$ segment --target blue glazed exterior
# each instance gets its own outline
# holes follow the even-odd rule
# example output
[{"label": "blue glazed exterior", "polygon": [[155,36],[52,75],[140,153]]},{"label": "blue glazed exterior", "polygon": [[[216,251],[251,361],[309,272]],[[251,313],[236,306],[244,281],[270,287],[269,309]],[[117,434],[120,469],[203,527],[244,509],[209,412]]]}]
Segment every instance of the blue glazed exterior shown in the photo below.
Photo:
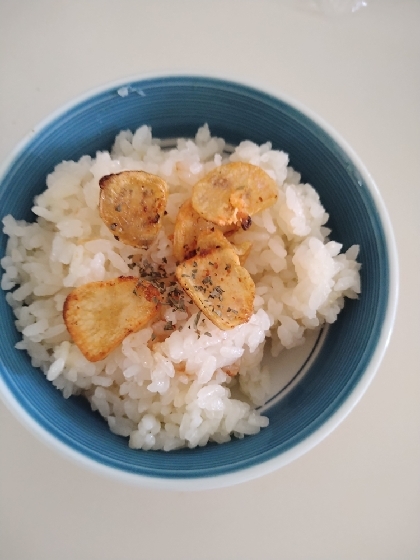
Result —
[{"label": "blue glazed exterior", "polygon": [[[27,355],[13,348],[19,337],[13,325],[13,314],[6,302],[4,293],[0,292],[0,316],[2,337],[0,343],[0,372],[3,385],[14,400],[44,430],[69,448],[106,467],[139,475],[171,479],[212,477],[249,468],[278,456],[298,445],[322,427],[349,398],[364,376],[378,345],[388,308],[390,292],[390,273],[389,250],[381,217],[363,174],[343,148],[319,125],[294,106],[280,99],[242,84],[195,76],[168,76],[129,83],[129,95],[119,96],[116,86],[105,89],[67,109],[38,130],[25,144],[1,179],[0,194],[1,217],[10,213],[18,219],[34,220],[30,210],[34,196],[45,189],[45,178],[62,159],[77,159],[85,154],[95,155],[97,150],[110,149],[116,134],[122,129],[134,129],[143,124],[151,125],[155,136],[166,138],[193,136],[200,125],[207,122],[212,133],[234,144],[247,138],[258,143],[272,141],[273,147],[290,153],[290,164],[302,173],[302,179],[314,186],[331,217],[329,225],[333,230],[333,238],[343,244],[345,249],[355,243],[360,244],[362,295],[359,301],[348,301],[338,320],[329,330],[322,348],[306,375],[281,401],[269,408],[270,425],[257,435],[225,444],[168,453],[135,451],[128,448],[126,439],[112,434],[105,423],[82,398],[65,399],[32,365]],[[6,238],[1,234],[1,257],[5,254]]]}]

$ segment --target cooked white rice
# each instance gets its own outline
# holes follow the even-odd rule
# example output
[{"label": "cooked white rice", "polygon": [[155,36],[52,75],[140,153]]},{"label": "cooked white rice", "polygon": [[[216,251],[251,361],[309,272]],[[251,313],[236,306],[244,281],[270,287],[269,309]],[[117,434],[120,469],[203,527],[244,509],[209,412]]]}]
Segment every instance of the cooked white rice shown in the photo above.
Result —
[{"label": "cooked white rice", "polygon": [[[329,230],[325,227],[328,217],[311,185],[300,183],[300,175],[288,166],[288,154],[272,149],[270,142],[260,146],[245,140],[229,156],[223,139],[212,137],[206,125],[198,130],[195,140],[178,139],[174,149],[163,149],[163,143],[153,138],[150,127],[142,126],[134,133],[125,130],[118,134],[111,152],[97,152],[95,159],[85,155],[78,162],[64,161],[47,178],[47,190],[35,198],[32,210],[38,219],[33,223],[18,221],[9,215],[3,219],[4,231],[9,237],[6,254],[0,263],[4,269],[1,286],[16,317],[16,326],[23,338],[15,347],[29,353],[33,365],[42,369],[46,376],[66,397],[82,393],[107,421],[112,432],[128,437],[132,448],[172,450],[176,448],[201,446],[210,441],[221,443],[257,432],[269,422],[254,409],[266,401],[270,388],[270,374],[261,365],[265,341],[271,338],[270,349],[275,354],[304,342],[304,332],[335,321],[346,297],[355,298],[360,291],[359,265],[356,261],[358,246],[340,255],[341,244],[328,240]],[[277,204],[253,217],[252,228],[234,234],[233,241],[252,241],[252,249],[245,265],[256,283],[255,311],[249,322],[228,331],[221,331],[201,315],[197,324],[197,307],[187,304],[187,312],[167,308],[161,320],[130,336],[102,362],[90,363],[72,341],[64,323],[62,313],[64,300],[73,288],[88,282],[105,280],[135,272],[129,266],[140,254],[156,267],[165,261],[168,274],[175,270],[171,239],[178,208],[190,195],[193,184],[212,169],[229,160],[249,162],[262,167],[279,185]],[[135,249],[116,241],[98,214],[99,178],[123,170],[141,170],[162,176],[170,187],[164,227],[148,251]],[[164,341],[152,340],[155,333],[162,334],[165,321],[171,321],[175,328]],[[235,384],[244,398],[232,398],[231,390]],[[232,377],[225,372],[239,370],[238,376]]]}]

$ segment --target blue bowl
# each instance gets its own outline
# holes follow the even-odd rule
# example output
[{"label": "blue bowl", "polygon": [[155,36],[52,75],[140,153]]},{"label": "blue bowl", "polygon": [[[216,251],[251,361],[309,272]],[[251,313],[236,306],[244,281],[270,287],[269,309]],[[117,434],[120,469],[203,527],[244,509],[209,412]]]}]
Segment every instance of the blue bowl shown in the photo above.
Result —
[{"label": "blue bowl", "polygon": [[[152,486],[182,489],[205,488],[229,485],[259,476],[288,463],[314,446],[342,421],[362,395],[375,374],[386,348],[393,325],[397,300],[397,260],[392,228],[376,186],[355,154],[335,132],[307,109],[278,95],[265,92],[244,84],[201,76],[167,75],[114,84],[88,94],[55,114],[41,125],[16,150],[0,177],[0,205],[2,217],[10,213],[17,219],[34,220],[30,210],[34,196],[45,190],[45,178],[59,162],[110,148],[117,133],[122,129],[134,130],[144,123],[152,126],[154,136],[165,138],[194,136],[198,127],[207,122],[212,133],[235,145],[245,138],[260,143],[268,142],[290,154],[290,164],[302,173],[302,180],[315,186],[330,217],[333,238],[343,244],[345,249],[354,244],[360,244],[362,294],[359,300],[347,302],[337,321],[316,340],[290,380],[265,406],[271,424],[258,434],[221,445],[211,444],[203,448],[185,449],[168,453],[130,450],[125,439],[111,433],[107,425],[81,397],[65,400],[41,372],[31,366],[28,355],[13,348],[19,337],[4,292],[0,292],[0,393],[11,410],[42,439],[80,463],[119,478]],[[4,255],[6,239],[2,233],[0,251]],[[269,367],[281,367],[281,357]]]}]

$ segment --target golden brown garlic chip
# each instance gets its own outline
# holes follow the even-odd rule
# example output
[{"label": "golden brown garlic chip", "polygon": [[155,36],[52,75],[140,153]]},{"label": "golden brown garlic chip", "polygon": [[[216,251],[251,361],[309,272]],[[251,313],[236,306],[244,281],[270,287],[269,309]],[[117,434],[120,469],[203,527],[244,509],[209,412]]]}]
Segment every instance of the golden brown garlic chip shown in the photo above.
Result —
[{"label": "golden brown garlic chip", "polygon": [[[186,259],[191,258],[195,254],[197,247],[197,241],[198,237],[201,233],[214,231],[217,226],[203,218],[193,209],[191,198],[184,202],[179,211],[176,219],[174,232],[173,249],[174,255],[177,262],[181,262]],[[225,233],[235,232],[238,228],[235,224],[219,228]]]},{"label": "golden brown garlic chip", "polygon": [[252,247],[252,243],[246,241],[239,244],[234,244],[235,251],[239,258],[240,264],[243,266],[247,259],[250,253]]},{"label": "golden brown garlic chip", "polygon": [[258,212],[274,204],[277,198],[278,188],[276,182],[260,167],[245,162],[232,162],[217,167],[194,185],[192,193],[192,206],[204,219],[221,226],[236,223],[240,221],[244,223],[244,228],[249,227],[249,217]]},{"label": "golden brown garlic chip", "polygon": [[220,230],[214,229],[214,231],[204,231],[199,234],[197,242],[197,250],[200,255],[213,249],[225,248],[233,250],[238,257],[239,258],[238,263],[243,265],[249,255],[252,245],[250,242],[243,242],[239,244],[236,244],[229,242]]},{"label": "golden brown garlic chip", "polygon": [[176,268],[176,276],[180,284],[203,313],[220,329],[227,330],[247,322],[252,315],[255,292],[255,285],[247,270],[240,265],[238,255],[230,248],[212,249],[185,261]]},{"label": "golden brown garlic chip", "polygon": [[167,186],[165,181],[159,177],[142,171],[125,171],[120,173],[103,176],[99,181],[100,189],[99,212],[102,219],[117,240],[134,247],[141,247],[150,243],[155,237],[161,228],[162,218],[166,207],[167,197]]},{"label": "golden brown garlic chip", "polygon": [[130,277],[120,277],[109,281],[93,282],[77,287],[67,296],[63,310],[63,315],[66,326],[75,343],[89,361],[95,362],[103,359],[122,342],[126,336],[141,329],[158,313],[160,305],[160,291],[147,281],[140,284],[138,278]]}]

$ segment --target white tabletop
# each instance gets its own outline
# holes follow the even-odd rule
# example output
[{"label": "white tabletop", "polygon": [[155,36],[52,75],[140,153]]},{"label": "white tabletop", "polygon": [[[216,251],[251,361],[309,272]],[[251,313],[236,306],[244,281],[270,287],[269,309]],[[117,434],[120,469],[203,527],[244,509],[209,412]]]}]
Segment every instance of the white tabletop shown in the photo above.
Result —
[{"label": "white tabletop", "polygon": [[[5,0],[0,3],[1,86],[0,91],[0,160],[42,118],[83,91],[126,76],[170,70],[210,72],[253,82],[288,94],[316,111],[343,135],[363,160],[380,188],[395,228],[401,267],[401,294],[395,330],[382,365],[362,401],[336,431],[312,451],[281,470],[254,481],[226,489],[192,493],[159,491],[132,487],[95,475],[61,457],[36,439],[1,404],[0,409],[0,552],[1,560],[255,559],[408,560],[420,558],[420,315],[419,311],[420,167],[420,3],[413,0],[397,2],[367,0],[364,7],[353,13],[329,15],[312,10],[317,1],[282,2],[278,0],[149,1],[143,0]],[[347,5],[361,3],[342,0]]]}]

